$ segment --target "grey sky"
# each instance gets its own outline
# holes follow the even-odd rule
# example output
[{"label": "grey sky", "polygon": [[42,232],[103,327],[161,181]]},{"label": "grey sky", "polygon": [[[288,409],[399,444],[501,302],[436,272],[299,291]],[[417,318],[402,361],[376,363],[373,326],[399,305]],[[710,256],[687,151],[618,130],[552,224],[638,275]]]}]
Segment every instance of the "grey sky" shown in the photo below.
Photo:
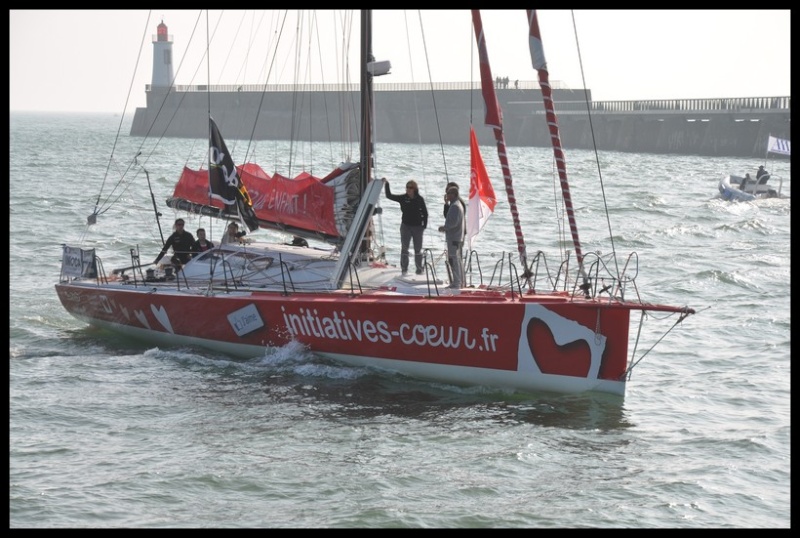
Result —
[{"label": "grey sky", "polygon": [[[212,29],[220,21],[209,65],[201,58],[206,38],[206,13],[195,10],[10,10],[10,110],[122,112],[145,104],[145,87],[152,75],[152,38],[162,17],[174,41],[173,50],[177,84],[206,84],[209,71],[212,84],[259,84],[269,71],[269,83],[341,82],[345,71],[358,81],[353,55],[349,68],[339,59],[296,61],[290,53],[270,59],[264,53],[277,38],[284,11],[211,11],[207,18]],[[588,86],[596,100],[769,96],[790,95],[790,10],[575,10],[576,41],[571,10],[539,10],[540,25],[551,78],[573,88]],[[374,11],[376,60],[390,59],[393,72],[378,82],[429,82],[449,82],[479,80],[469,11]],[[488,49],[494,75],[532,81],[537,80],[528,51],[525,11],[520,10],[482,10]],[[329,11],[319,14],[314,24],[308,11],[299,22],[293,15],[286,19],[282,41],[291,41],[301,28],[301,48],[330,54],[348,39],[341,31],[347,26],[342,16]],[[358,36],[350,35],[352,50],[358,50]],[[336,37],[322,27],[338,26]]]}]

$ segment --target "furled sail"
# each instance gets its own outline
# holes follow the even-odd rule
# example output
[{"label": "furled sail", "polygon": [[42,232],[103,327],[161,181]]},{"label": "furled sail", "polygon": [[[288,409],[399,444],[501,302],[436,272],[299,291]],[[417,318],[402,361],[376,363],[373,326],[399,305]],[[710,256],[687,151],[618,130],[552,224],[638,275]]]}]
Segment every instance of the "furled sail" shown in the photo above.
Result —
[{"label": "furled sail", "polygon": [[[256,163],[246,163],[236,168],[239,179],[251,198],[254,214],[260,226],[336,242],[346,235],[359,200],[358,165],[353,163],[344,163],[322,179],[305,172],[291,179],[277,174],[270,176]],[[206,170],[195,170],[184,167],[171,198],[166,202],[169,207],[224,218],[224,202],[217,197],[209,197],[208,176]]]}]

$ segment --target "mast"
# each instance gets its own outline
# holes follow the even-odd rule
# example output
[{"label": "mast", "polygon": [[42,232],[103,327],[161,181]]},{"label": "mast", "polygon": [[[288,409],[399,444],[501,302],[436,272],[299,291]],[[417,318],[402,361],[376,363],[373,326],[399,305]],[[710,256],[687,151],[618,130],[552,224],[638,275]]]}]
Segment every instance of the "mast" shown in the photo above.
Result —
[{"label": "mast", "polygon": [[533,68],[537,71],[552,145],[557,168],[564,202],[580,274],[583,279],[582,289],[588,296],[590,287],[584,266],[584,260],[576,222],[566,170],[564,153],[561,144],[559,128],[555,111],[548,71],[535,10],[527,10],[527,15],[529,27],[529,45]]},{"label": "mast", "polygon": [[484,123],[493,128],[498,154],[502,169],[506,192],[515,232],[520,259],[524,271],[523,275],[527,280],[531,275],[527,263],[526,247],[521,226],[506,149],[502,120],[502,112],[498,103],[494,87],[494,80],[491,73],[485,37],[483,32],[481,15],[479,10],[471,10],[474,29],[479,55],[482,94],[484,99],[486,112]]},{"label": "mast", "polygon": [[372,51],[372,10],[361,10],[361,53],[360,72],[361,114],[360,172],[360,192],[365,194],[367,184],[371,176],[372,152],[372,76],[368,69],[370,64],[374,59]]}]

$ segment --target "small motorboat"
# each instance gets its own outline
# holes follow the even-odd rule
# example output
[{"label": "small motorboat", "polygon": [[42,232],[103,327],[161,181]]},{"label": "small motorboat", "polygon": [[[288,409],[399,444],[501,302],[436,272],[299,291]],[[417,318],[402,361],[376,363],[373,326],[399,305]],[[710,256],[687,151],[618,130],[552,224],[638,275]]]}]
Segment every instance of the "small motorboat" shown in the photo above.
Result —
[{"label": "small motorboat", "polygon": [[751,179],[749,173],[744,176],[730,175],[726,176],[720,180],[718,188],[722,198],[729,201],[750,201],[760,198],[785,198],[781,194],[782,180],[777,191],[767,184],[770,177],[769,174],[762,176],[759,180]]}]

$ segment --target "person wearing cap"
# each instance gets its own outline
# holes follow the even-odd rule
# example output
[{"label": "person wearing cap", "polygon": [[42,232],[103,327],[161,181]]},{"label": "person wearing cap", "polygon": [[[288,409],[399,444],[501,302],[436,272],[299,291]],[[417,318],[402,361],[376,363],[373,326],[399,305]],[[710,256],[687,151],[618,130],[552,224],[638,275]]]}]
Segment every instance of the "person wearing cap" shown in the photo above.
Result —
[{"label": "person wearing cap", "polygon": [[764,165],[760,165],[756,174],[757,183],[761,185],[766,184],[770,176],[769,172],[765,169]]},{"label": "person wearing cap", "polygon": [[[450,206],[450,203],[448,199],[447,190],[452,187],[459,189],[458,183],[454,182],[448,182],[446,186],[444,198],[443,217],[447,218],[448,211]],[[458,200],[463,209],[465,225],[464,228],[465,234],[466,236],[466,204],[460,196],[460,191],[459,193]]]},{"label": "person wearing cap", "polygon": [[464,209],[460,203],[457,203],[459,197],[459,193],[458,189],[454,187],[447,188],[448,201],[450,202],[450,207],[444,225],[439,227],[439,231],[445,233],[447,249],[448,260],[451,270],[452,276],[449,288],[457,289],[462,287],[463,281],[463,249],[465,230]]}]

